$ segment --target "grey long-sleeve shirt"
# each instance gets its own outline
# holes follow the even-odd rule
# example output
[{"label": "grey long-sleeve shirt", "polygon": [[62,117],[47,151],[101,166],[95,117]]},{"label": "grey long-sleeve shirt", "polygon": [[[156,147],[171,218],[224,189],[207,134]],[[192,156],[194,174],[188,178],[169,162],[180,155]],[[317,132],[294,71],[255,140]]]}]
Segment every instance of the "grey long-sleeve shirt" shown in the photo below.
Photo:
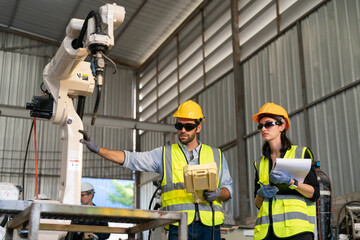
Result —
[{"label": "grey long-sleeve shirt", "polygon": [[[139,171],[156,172],[163,176],[163,166],[162,162],[163,154],[163,147],[159,147],[150,151],[144,152],[133,152],[125,151],[125,161],[123,167],[129,168],[134,171]],[[230,175],[229,168],[224,154],[222,154],[222,167],[219,178],[220,182],[219,187],[222,188],[224,187],[228,189],[230,193],[230,196],[232,196],[232,179]],[[199,141],[199,145],[192,151],[193,158],[190,157],[191,153],[188,151],[187,147],[179,143],[180,146],[185,154],[187,160],[190,165],[197,165],[199,161],[199,152],[201,147],[201,143]]]}]

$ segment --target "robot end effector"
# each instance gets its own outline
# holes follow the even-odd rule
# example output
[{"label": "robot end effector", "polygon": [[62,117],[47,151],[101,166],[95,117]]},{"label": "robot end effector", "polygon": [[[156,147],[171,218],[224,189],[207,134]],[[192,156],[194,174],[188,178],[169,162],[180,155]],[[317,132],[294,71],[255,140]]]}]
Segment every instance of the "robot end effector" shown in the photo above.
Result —
[{"label": "robot end effector", "polygon": [[[107,4],[101,7],[99,13],[93,10],[89,12],[85,20],[75,19],[71,20],[66,30],[66,35],[73,40],[71,44],[74,49],[85,48],[92,54],[92,70],[95,77],[102,75],[105,66],[105,62],[102,55],[114,46],[114,30],[123,23],[125,16],[125,11],[123,7],[119,6],[115,4]],[[102,85],[102,79],[97,79],[97,85]],[[86,38],[84,38],[86,34]]]},{"label": "robot end effector", "polygon": [[[124,21],[125,13],[124,8],[115,4],[107,4],[99,8],[99,12],[93,10],[89,12],[85,20],[77,19],[72,19],[66,29],[66,36],[56,54],[51,61],[45,68],[43,73],[44,81],[51,96],[53,102],[53,110],[48,98],[42,98],[34,96],[33,102],[27,104],[27,109],[31,109],[31,117],[42,117],[50,119],[55,124],[63,124],[66,119],[68,108],[66,105],[71,101],[66,100],[68,97],[75,98],[79,97],[77,113],[82,119],[85,97],[93,93],[96,78],[97,95],[92,122],[94,124],[100,99],[101,89],[103,82],[103,74],[105,66],[105,62],[104,57],[106,52],[114,46],[114,30]],[[91,53],[91,64],[83,60]],[[36,107],[40,105],[45,105],[46,109]]]}]

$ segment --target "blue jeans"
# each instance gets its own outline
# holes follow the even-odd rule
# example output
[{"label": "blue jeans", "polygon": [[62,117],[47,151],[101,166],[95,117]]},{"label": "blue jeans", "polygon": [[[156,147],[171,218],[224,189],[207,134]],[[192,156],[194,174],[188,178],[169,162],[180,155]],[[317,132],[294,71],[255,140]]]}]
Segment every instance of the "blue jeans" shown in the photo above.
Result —
[{"label": "blue jeans", "polygon": [[[195,221],[189,225],[188,226],[188,240],[211,240],[212,238],[212,228],[213,227],[204,225],[199,221]],[[170,225],[169,230],[169,234],[168,239],[171,240],[177,240],[178,238],[178,227],[173,225]],[[215,233],[214,239],[216,240],[220,240],[220,226],[218,225],[214,227],[214,235]]]}]

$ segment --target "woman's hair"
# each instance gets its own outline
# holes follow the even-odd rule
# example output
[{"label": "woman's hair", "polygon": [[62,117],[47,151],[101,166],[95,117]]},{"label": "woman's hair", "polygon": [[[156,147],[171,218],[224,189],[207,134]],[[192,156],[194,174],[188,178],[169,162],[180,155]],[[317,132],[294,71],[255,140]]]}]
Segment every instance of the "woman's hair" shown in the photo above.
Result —
[{"label": "woman's hair", "polygon": [[[291,143],[290,139],[287,138],[286,133],[286,125],[285,128],[281,133],[281,142],[282,148],[281,146],[280,152],[282,152],[287,150],[290,148],[291,148],[292,143]],[[282,122],[282,124],[286,124],[283,117],[281,116],[272,115],[268,114],[263,114],[259,116],[259,122],[264,117],[269,117],[274,119],[278,122]],[[265,156],[268,151],[270,150],[270,146],[268,142],[265,142],[262,148],[262,154]]]}]

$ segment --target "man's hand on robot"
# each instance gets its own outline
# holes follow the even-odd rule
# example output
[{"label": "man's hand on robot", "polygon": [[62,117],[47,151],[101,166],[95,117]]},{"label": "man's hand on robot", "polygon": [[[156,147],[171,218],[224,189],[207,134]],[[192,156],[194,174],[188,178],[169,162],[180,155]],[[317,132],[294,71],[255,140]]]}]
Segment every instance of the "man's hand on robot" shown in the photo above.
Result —
[{"label": "man's hand on robot", "polygon": [[94,141],[90,136],[85,130],[79,130],[80,133],[83,134],[84,138],[79,140],[81,141],[80,142],[85,145],[86,145],[88,149],[92,152],[97,153],[100,151],[100,146],[97,146]]}]

